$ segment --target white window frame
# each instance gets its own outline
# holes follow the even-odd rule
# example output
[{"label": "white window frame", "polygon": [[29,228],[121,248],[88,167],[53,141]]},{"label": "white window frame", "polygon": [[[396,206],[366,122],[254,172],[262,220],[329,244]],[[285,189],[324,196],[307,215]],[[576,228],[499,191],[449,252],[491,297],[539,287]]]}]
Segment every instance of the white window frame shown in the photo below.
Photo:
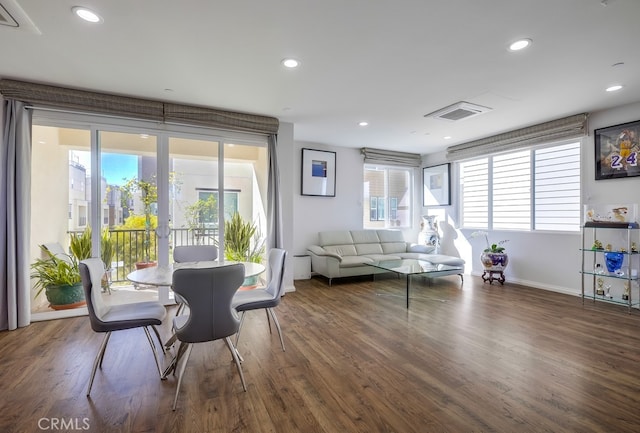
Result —
[{"label": "white window frame", "polygon": [[[580,231],[582,183],[581,156],[582,139],[575,139],[532,147],[527,150],[529,154],[528,185],[529,190],[528,199],[530,203],[521,207],[528,210],[528,223],[525,228],[522,223],[518,226],[515,222],[512,226],[496,226],[494,215],[494,157],[515,154],[522,154],[523,150],[515,150],[505,153],[488,155],[459,162],[458,179],[459,212],[462,229],[526,231],[575,232]],[[550,219],[544,214],[542,209],[538,210],[536,206],[543,207],[540,203],[543,199],[536,190],[542,183],[541,171],[536,171],[536,157],[555,149],[560,153],[567,151],[570,157],[562,162],[568,165],[555,168],[556,173],[573,171],[577,175],[577,179],[570,176],[569,180],[573,179],[574,188],[568,188],[569,198],[556,199],[556,204],[563,203],[573,209],[567,211],[563,221],[554,224],[549,222],[543,225],[541,221]],[[477,173],[481,177],[474,187],[480,186],[478,195],[483,198],[486,194],[486,207],[481,203],[476,208],[476,212],[484,210],[486,214],[486,225],[481,218],[476,218],[477,224],[468,224],[465,215],[465,197],[469,197],[471,187],[465,192],[464,177],[464,168],[465,164],[477,162],[481,164],[483,160],[487,161],[486,173]],[[558,179],[562,176],[555,175],[557,179],[553,185],[565,186],[567,181]],[[470,207],[466,208],[467,215],[474,210]],[[570,161],[572,157],[577,157],[578,161]],[[484,183],[487,189],[480,190]],[[553,162],[545,166],[552,167]],[[550,194],[543,198],[549,199]],[[569,199],[573,201],[561,202]]]}]

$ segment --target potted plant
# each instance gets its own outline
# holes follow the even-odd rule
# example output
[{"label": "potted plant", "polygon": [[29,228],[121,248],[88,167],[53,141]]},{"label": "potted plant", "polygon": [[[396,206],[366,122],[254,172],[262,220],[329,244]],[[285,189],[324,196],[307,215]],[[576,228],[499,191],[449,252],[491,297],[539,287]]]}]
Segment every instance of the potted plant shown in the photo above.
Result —
[{"label": "potted plant", "polygon": [[[71,233],[70,250],[74,257],[79,261],[86,259],[91,257],[92,249],[92,232],[91,227],[87,227],[81,234]],[[111,271],[111,266],[114,254],[114,243],[107,228],[101,231],[101,257],[105,267],[106,272],[102,282],[102,287],[104,291],[110,291],[110,281],[108,276]]]},{"label": "potted plant", "polygon": [[497,243],[489,243],[487,232],[480,231],[472,233],[471,237],[475,237],[484,236],[486,243],[486,247],[483,251],[480,258],[484,268],[487,271],[502,271],[507,267],[508,261],[508,256],[503,245],[509,240],[502,240]]},{"label": "potted plant", "polygon": [[40,246],[46,257],[38,259],[31,266],[32,272],[31,277],[37,280],[33,288],[37,288],[36,298],[44,291],[51,308],[57,310],[75,308],[86,304],[85,298],[78,265],[78,261],[76,257],[72,255],[67,255],[63,258],[52,254],[46,249]]},{"label": "potted plant", "polygon": [[144,235],[143,246],[144,262],[136,262],[136,268],[139,269],[147,267],[155,266],[156,262],[151,260],[151,240],[152,220],[152,205],[157,202],[157,186],[155,182],[148,181],[135,177],[128,180],[121,188],[125,197],[131,198],[135,192],[140,193],[140,199],[143,205],[144,219]]},{"label": "potted plant", "polygon": [[[249,221],[245,221],[237,211],[230,219],[225,221],[224,233],[225,255],[226,260],[258,263],[262,262],[265,249],[265,241],[262,237],[256,225]],[[251,286],[256,284],[258,276],[245,279],[242,286]]]}]

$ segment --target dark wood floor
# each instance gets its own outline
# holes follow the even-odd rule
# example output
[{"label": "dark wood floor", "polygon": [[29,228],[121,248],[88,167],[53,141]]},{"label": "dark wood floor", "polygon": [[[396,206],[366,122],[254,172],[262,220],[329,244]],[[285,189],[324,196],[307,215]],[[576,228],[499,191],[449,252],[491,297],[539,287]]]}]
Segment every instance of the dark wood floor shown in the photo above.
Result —
[{"label": "dark wood floor", "polygon": [[239,348],[245,359],[243,366],[249,392],[244,392],[227,348],[220,342],[196,345],[187,369],[176,411],[170,410],[177,379],[159,380],[146,339],[140,329],[113,334],[102,371],[98,371],[90,400],[84,392],[101,336],[91,332],[87,317],[35,323],[22,330],[0,333],[0,432],[55,431],[51,423],[75,421],[71,431],[114,432],[316,432],[339,433],[364,432],[639,432],[640,428],[640,311],[628,314],[623,307],[588,302],[583,306],[580,298],[513,285],[485,285],[478,277],[468,277],[461,288],[458,276],[437,279],[431,284],[417,279],[409,311],[405,307],[403,280],[389,278],[340,280],[331,287],[321,278],[296,282],[297,291],[286,295],[277,310],[285,335],[286,352],[282,352],[276,334],[269,336],[263,312],[252,312],[247,318]]}]

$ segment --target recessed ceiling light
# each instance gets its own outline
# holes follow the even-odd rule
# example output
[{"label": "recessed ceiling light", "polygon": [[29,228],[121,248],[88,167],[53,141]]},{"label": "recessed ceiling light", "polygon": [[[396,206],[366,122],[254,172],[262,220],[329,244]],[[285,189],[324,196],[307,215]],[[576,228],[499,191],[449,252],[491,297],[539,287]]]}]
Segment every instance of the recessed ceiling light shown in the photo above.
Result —
[{"label": "recessed ceiling light", "polygon": [[286,58],[288,59],[283,59],[282,62],[283,65],[288,68],[294,68],[298,67],[300,63],[298,60],[291,58]]},{"label": "recessed ceiling light", "polygon": [[451,136],[444,136],[443,139],[448,140],[452,138]]},{"label": "recessed ceiling light", "polygon": [[533,40],[525,38],[521,39],[514,42],[509,45],[509,50],[512,51],[518,51],[526,48],[530,46]]},{"label": "recessed ceiling light", "polygon": [[362,121],[358,123],[358,125],[364,127],[364,126],[368,126],[369,124],[369,123],[365,121]]},{"label": "recessed ceiling light", "polygon": [[73,13],[82,19],[89,22],[94,23],[102,22],[104,20],[99,15],[91,10],[80,6],[76,6],[72,8]]},{"label": "recessed ceiling light", "polygon": [[623,86],[621,85],[614,85],[607,88],[606,89],[607,92],[613,92],[622,89]]}]

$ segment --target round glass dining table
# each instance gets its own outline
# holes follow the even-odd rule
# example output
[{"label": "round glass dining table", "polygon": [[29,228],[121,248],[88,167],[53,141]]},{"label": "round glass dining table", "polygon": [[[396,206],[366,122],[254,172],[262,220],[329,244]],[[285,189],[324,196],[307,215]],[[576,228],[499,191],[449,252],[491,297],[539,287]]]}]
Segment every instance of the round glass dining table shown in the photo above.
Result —
[{"label": "round glass dining table", "polygon": [[262,274],[265,270],[265,266],[258,263],[230,261],[200,261],[196,262],[189,262],[173,263],[166,266],[157,266],[135,270],[127,275],[128,280],[136,284],[156,286],[172,286],[172,275],[174,270],[188,268],[207,268],[227,266],[239,263],[243,264],[245,268],[245,279]]}]

